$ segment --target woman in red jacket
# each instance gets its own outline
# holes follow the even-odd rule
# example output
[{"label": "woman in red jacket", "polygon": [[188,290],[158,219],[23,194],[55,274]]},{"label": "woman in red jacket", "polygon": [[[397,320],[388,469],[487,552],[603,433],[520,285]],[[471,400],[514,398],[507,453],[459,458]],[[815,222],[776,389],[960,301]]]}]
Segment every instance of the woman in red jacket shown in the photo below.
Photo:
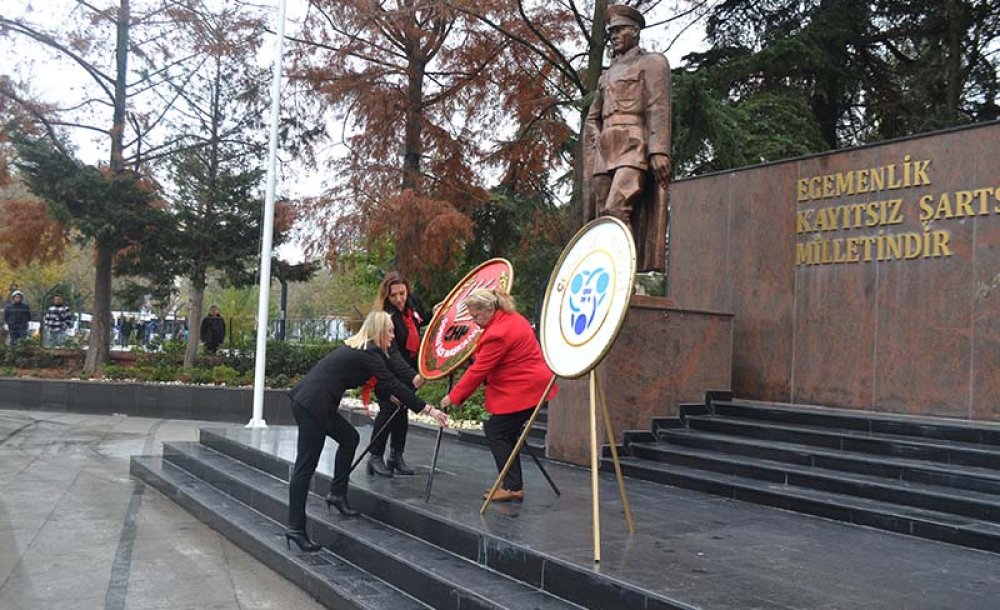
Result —
[{"label": "woman in red jacket", "polygon": [[[473,362],[450,393],[443,398],[440,404],[441,409],[460,404],[485,382],[485,408],[492,416],[484,423],[484,433],[498,469],[502,469],[512,452],[522,428],[554,375],[545,362],[538,343],[528,321],[516,311],[513,299],[504,291],[481,288],[472,291],[465,301],[469,313],[475,323],[484,329],[475,349]],[[519,456],[513,463],[504,479],[502,487],[495,492],[493,501],[523,500],[524,496]],[[554,384],[546,399],[556,396],[557,389]]]}]

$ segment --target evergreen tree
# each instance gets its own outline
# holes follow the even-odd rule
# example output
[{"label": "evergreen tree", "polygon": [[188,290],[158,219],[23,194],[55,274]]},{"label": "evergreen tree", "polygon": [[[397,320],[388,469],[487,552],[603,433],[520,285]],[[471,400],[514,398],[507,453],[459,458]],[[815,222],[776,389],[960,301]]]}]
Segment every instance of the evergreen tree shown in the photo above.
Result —
[{"label": "evergreen tree", "polygon": [[[166,224],[167,218],[160,205],[155,184],[141,175],[128,171],[113,172],[109,169],[103,170],[83,164],[47,141],[17,137],[18,168],[33,193],[45,201],[52,216],[75,234],[80,242],[97,244],[98,257],[107,256],[110,266],[114,257],[137,247],[150,236],[158,234],[158,228]],[[107,299],[106,312],[110,318],[110,298]],[[90,348],[95,348],[92,340]]]},{"label": "evergreen tree", "polygon": [[986,0],[766,0],[724,0],[714,8],[705,28],[711,49],[691,56],[691,68],[675,72],[675,164],[681,174],[691,174],[833,149],[977,121],[998,118],[998,57],[990,52],[1000,39],[1000,4]]}]

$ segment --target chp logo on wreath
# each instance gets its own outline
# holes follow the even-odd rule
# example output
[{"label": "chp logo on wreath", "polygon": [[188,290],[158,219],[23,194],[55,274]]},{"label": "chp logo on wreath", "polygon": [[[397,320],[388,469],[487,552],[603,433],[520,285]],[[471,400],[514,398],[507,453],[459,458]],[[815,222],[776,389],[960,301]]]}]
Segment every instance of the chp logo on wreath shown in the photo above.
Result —
[{"label": "chp logo on wreath", "polygon": [[497,257],[483,263],[466,275],[451,291],[436,311],[422,340],[418,360],[419,371],[422,377],[429,380],[442,378],[458,367],[472,354],[482,330],[472,319],[467,309],[466,298],[476,288],[499,288],[509,291],[513,281],[513,268],[509,261]]}]

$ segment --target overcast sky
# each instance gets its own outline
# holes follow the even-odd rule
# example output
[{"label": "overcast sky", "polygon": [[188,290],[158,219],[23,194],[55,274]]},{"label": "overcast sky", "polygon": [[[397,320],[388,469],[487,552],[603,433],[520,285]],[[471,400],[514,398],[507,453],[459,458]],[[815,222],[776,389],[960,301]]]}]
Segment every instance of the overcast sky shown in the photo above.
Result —
[{"label": "overcast sky", "polygon": [[[19,80],[31,83],[32,94],[57,105],[66,106],[74,104],[88,95],[93,95],[93,81],[82,69],[59,53],[45,50],[20,35],[0,40],[0,65]],[[648,28],[642,32],[642,45],[649,50],[664,52],[673,67],[683,66],[684,55],[704,48],[704,35],[701,21],[683,29],[679,23],[669,23]],[[15,19],[25,17],[36,23],[55,26],[78,5],[72,0],[0,0],[0,10],[4,16]],[[104,163],[107,159],[107,137],[85,130],[71,130],[71,138],[78,148],[81,159],[88,163]],[[279,178],[278,192],[295,196],[318,193],[323,186],[319,178],[322,172],[299,171]],[[286,34],[294,34],[302,20],[307,3],[303,0],[288,0]],[[677,12],[677,0],[665,0],[648,16],[648,23],[658,23]],[[269,68],[273,65],[275,55],[272,37],[256,60]],[[276,29],[278,0],[259,2],[258,6],[271,7],[272,29]],[[332,146],[329,154],[337,154],[337,146]],[[293,251],[288,256],[298,258]]]}]

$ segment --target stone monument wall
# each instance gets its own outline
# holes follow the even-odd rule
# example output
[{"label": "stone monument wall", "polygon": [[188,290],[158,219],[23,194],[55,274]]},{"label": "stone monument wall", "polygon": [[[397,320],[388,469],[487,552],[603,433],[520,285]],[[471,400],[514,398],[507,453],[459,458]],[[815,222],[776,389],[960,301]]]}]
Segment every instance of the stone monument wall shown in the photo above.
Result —
[{"label": "stone monument wall", "polygon": [[996,122],[679,181],[672,184],[668,296],[681,308],[733,312],[733,389],[737,397],[898,413],[980,420],[1000,420],[1000,123]]}]

